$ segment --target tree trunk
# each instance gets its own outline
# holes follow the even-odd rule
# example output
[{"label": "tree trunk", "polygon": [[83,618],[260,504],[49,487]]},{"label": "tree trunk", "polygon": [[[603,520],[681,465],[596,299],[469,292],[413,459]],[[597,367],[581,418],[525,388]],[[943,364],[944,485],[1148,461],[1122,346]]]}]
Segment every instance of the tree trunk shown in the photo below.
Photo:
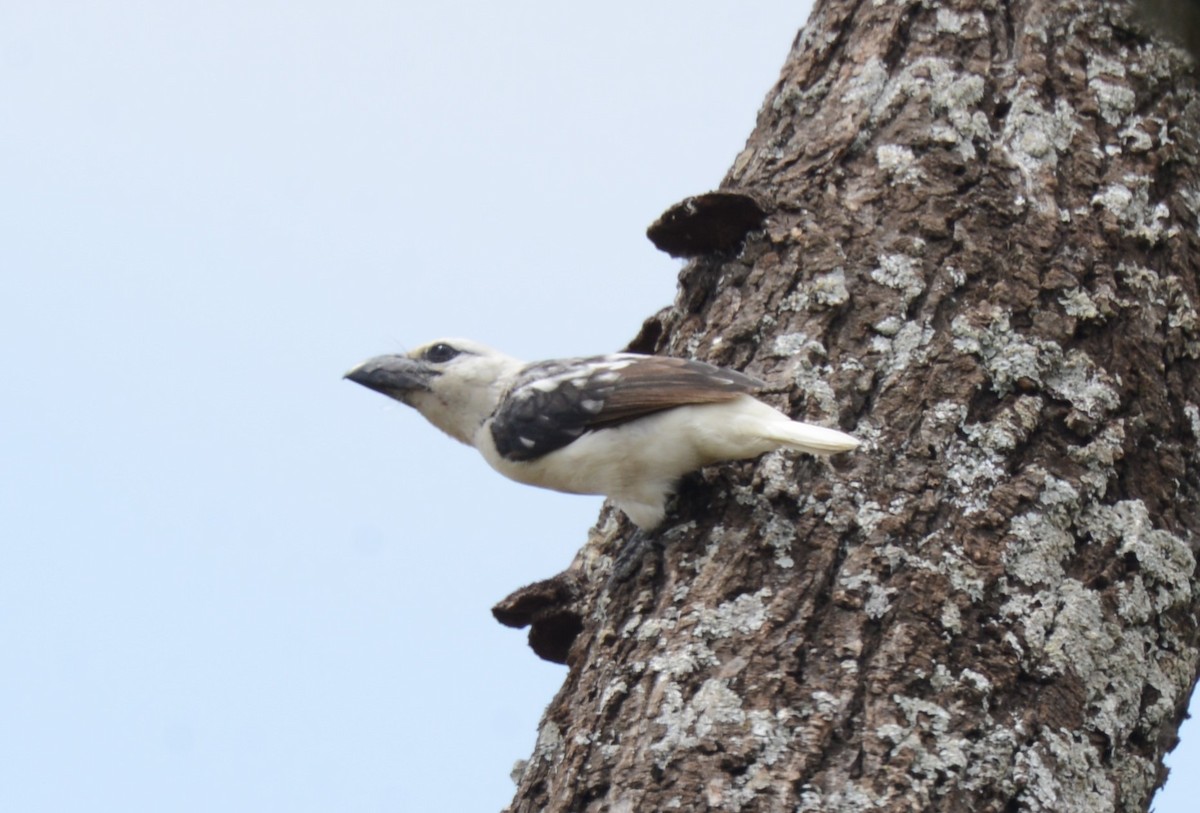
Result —
[{"label": "tree trunk", "polygon": [[632,527],[608,512],[569,571],[508,598],[496,611],[507,623],[535,622],[531,640],[541,654],[571,664],[565,684],[544,715],[535,752],[522,771],[511,811],[1145,811],[1158,784],[1198,671],[1200,593],[1194,553],[1200,534],[1200,183],[1196,84],[1181,50],[1149,40],[1124,3],[1099,0],[958,0],[914,2],[819,0],[721,190],[674,210],[655,228],[655,240],[693,258],[681,273],[677,302],[647,322],[633,349],[702,359],[748,371],[776,386],[767,398],[798,417],[855,432],[865,445],[826,462],[785,453],[706,470],[685,480],[663,552],[625,582],[609,580],[610,560]]}]

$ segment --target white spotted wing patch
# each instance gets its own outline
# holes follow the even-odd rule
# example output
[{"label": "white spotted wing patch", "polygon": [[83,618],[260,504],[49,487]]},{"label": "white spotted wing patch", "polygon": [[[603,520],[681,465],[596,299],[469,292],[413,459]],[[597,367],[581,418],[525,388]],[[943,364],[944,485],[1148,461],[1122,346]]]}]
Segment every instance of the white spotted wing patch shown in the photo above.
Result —
[{"label": "white spotted wing patch", "polygon": [[588,431],[615,426],[651,413],[683,405],[722,402],[761,388],[764,383],[738,372],[687,359],[627,354],[549,361],[532,364],[523,369],[493,415],[491,430],[498,453],[511,460],[530,460],[565,446]]}]

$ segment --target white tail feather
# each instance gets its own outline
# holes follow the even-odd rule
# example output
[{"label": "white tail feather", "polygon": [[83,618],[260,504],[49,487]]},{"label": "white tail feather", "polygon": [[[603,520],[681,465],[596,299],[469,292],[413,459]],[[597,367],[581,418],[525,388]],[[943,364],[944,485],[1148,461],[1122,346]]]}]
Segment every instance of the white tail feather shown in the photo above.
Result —
[{"label": "white tail feather", "polygon": [[786,447],[818,455],[827,455],[854,449],[859,445],[860,441],[852,436],[836,430],[791,420],[787,421],[774,421],[764,427],[764,435]]}]

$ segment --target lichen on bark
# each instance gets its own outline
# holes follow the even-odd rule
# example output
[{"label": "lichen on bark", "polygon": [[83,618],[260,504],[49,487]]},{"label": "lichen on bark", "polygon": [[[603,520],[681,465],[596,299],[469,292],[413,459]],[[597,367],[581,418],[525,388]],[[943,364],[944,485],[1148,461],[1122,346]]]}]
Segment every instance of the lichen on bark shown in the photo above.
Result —
[{"label": "lichen on bark", "polygon": [[747,370],[773,384],[766,397],[797,416],[854,431],[865,443],[857,453],[823,461],[783,454],[707,470],[685,481],[662,555],[625,583],[608,579],[612,557],[630,526],[607,513],[571,569],[573,611],[580,622],[563,688],[547,710],[534,758],[521,770],[511,811],[1146,810],[1200,667],[1196,554],[1200,531],[1200,110],[1194,77],[1182,51],[1148,36],[1122,3],[1081,0],[827,1],[818,3],[722,187],[762,203],[767,219],[737,247],[694,258],[682,269],[676,302],[646,322],[634,349],[701,358]]}]

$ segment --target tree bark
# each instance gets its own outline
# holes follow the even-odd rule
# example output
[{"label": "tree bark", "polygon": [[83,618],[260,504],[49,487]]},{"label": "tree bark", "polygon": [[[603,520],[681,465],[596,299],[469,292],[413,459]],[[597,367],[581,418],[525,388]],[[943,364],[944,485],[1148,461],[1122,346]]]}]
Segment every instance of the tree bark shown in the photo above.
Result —
[{"label": "tree bark", "polygon": [[[768,400],[806,420],[839,427],[865,440],[859,451],[824,461],[783,453],[706,470],[685,480],[663,552],[625,583],[609,580],[611,560],[631,526],[607,512],[568,572],[508,599],[498,611],[510,623],[533,623],[543,654],[569,662],[567,681],[544,715],[535,752],[520,772],[511,811],[1144,811],[1159,784],[1200,665],[1200,594],[1195,553],[1200,534],[1200,194],[1198,89],[1183,51],[1147,38],[1125,3],[1084,0],[818,1],[718,198],[673,211],[673,251],[691,253],[675,304],[649,320],[631,347],[742,368],[776,385]],[[742,195],[762,209],[720,245],[686,234],[714,232],[703,220]]]}]

